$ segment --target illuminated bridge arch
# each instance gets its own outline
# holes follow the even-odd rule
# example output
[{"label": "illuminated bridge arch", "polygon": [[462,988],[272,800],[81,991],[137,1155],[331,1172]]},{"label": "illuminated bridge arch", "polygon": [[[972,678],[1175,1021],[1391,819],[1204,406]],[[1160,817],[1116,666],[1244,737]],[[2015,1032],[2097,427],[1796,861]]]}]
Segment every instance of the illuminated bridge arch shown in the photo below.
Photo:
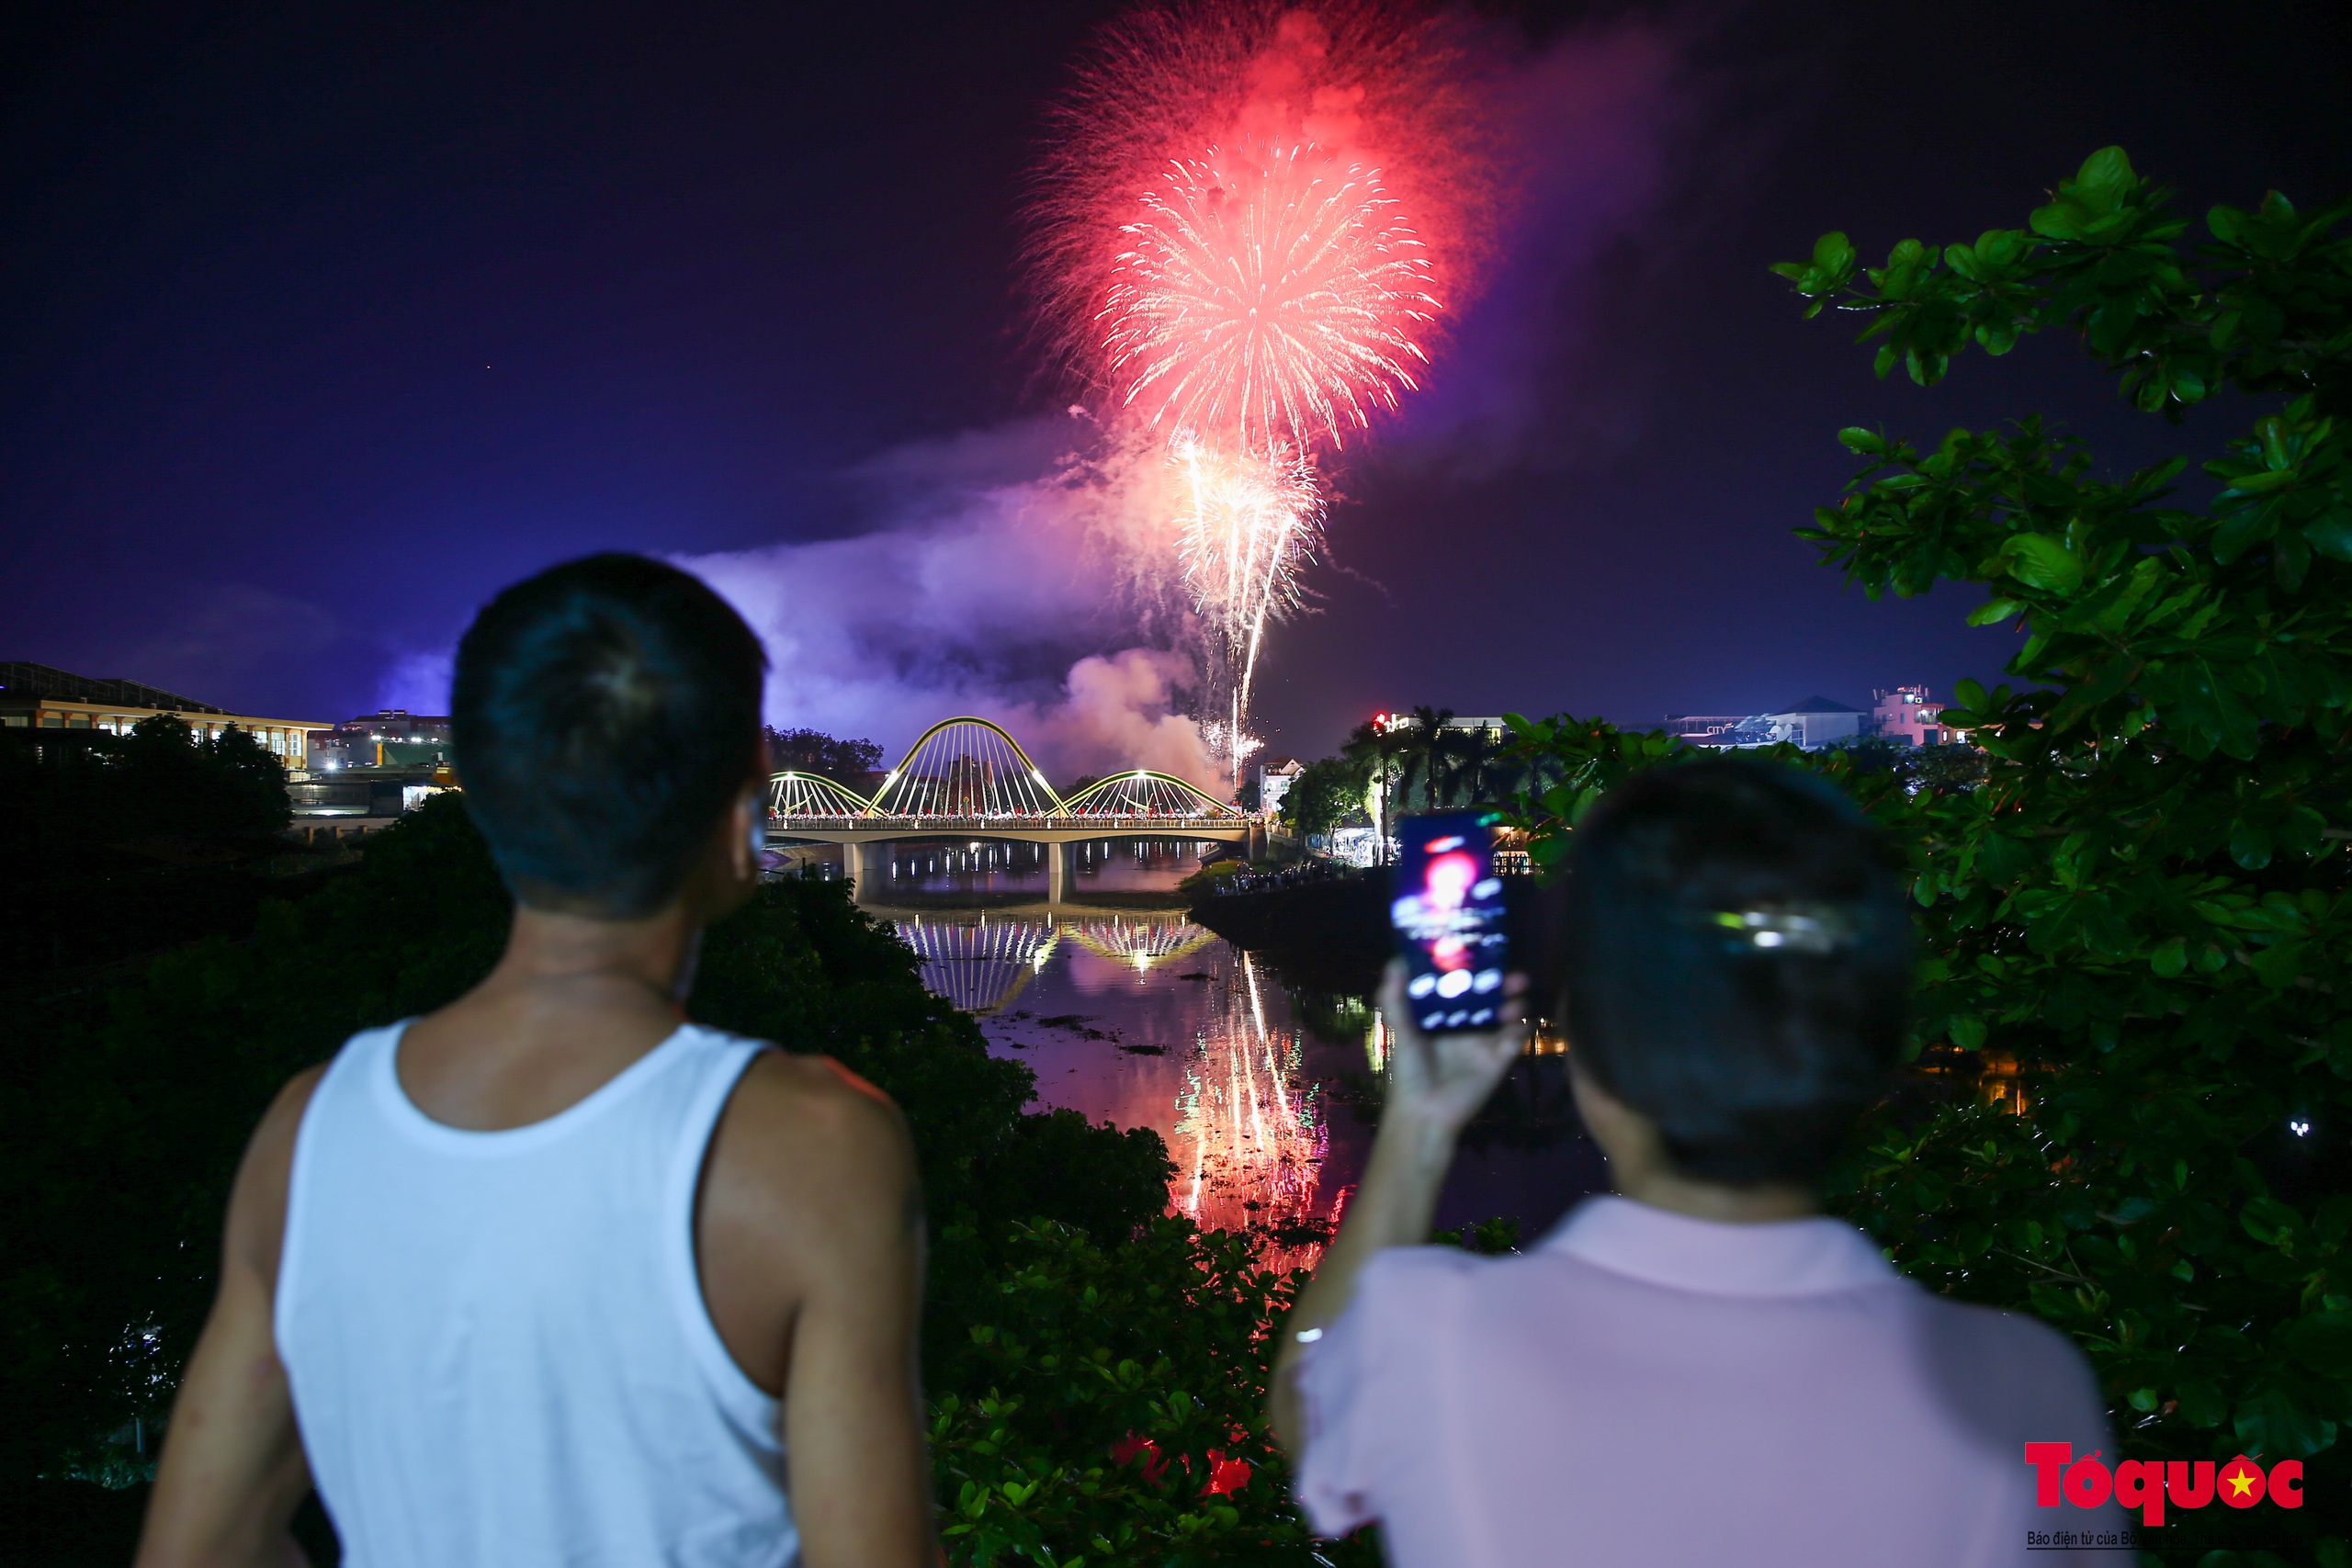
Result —
[{"label": "illuminated bridge arch", "polygon": [[869,806],[869,815],[906,818],[1045,818],[1064,815],[1064,804],[1017,742],[1002,728],[986,719],[968,716],[946,719],[926,730],[886,778]]},{"label": "illuminated bridge arch", "polygon": [[819,774],[788,771],[776,773],[769,780],[768,803],[771,816],[787,824],[794,819],[845,820],[870,815],[873,804],[865,797]]},{"label": "illuminated bridge arch", "polygon": [[1080,817],[1212,818],[1238,818],[1243,815],[1237,807],[1218,800],[1186,781],[1173,775],[1145,769],[1136,769],[1103,778],[1064,803],[1069,815]]}]

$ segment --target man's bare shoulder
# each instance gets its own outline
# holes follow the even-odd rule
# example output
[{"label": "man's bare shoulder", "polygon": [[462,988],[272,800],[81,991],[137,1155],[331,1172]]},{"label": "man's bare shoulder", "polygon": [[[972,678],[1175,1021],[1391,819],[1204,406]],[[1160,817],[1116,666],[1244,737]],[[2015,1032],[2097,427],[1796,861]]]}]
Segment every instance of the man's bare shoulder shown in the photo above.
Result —
[{"label": "man's bare shoulder", "polygon": [[706,1303],[730,1354],[757,1385],[775,1394],[786,1386],[796,1325],[815,1305],[850,1303],[856,1312],[876,1313],[921,1248],[921,1200],[911,1139],[897,1109],[882,1092],[828,1059],[763,1051],[749,1063],[727,1103],[712,1138],[697,1203],[697,1258]]},{"label": "man's bare shoulder", "polygon": [[257,1126],[254,1141],[257,1147],[266,1141],[271,1147],[283,1147],[290,1156],[291,1145],[308,1104],[332,1062],[320,1062],[293,1075],[279,1089]]},{"label": "man's bare shoulder", "polygon": [[266,1280],[274,1279],[282,1244],[287,1200],[294,1146],[304,1113],[329,1065],[322,1062],[294,1075],[280,1089],[260,1120],[244,1152],[232,1190],[224,1241],[227,1255],[254,1269]]},{"label": "man's bare shoulder", "polygon": [[913,1145],[903,1117],[887,1095],[832,1059],[769,1050],[756,1055],[739,1082],[722,1117],[713,1157],[713,1175],[782,1194],[862,1210],[875,1203],[898,1205],[914,1179]]},{"label": "man's bare shoulder", "polygon": [[758,1053],[746,1068],[728,1109],[730,1115],[741,1115],[754,1124],[778,1131],[788,1130],[812,1135],[855,1140],[903,1130],[903,1120],[889,1096],[830,1056],[797,1055],[771,1048]]}]

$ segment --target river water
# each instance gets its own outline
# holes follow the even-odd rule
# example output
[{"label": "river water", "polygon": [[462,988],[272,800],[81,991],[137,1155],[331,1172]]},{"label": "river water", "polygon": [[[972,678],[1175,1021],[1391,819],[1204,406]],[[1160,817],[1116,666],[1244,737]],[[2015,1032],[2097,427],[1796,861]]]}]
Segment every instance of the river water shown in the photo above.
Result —
[{"label": "river water", "polygon": [[[1105,841],[1085,847],[1064,904],[1046,904],[1045,868],[1030,846],[911,843],[899,847],[888,882],[860,897],[922,957],[925,985],[978,1016],[991,1050],[1031,1066],[1043,1104],[1160,1134],[1174,1164],[1169,1207],[1208,1227],[1258,1231],[1271,1263],[1311,1263],[1359,1179],[1381,1104],[1386,1054],[1385,1032],[1365,998],[1308,988],[1187,919],[1173,886],[1198,864],[1199,845],[1183,841]],[[1436,1215],[1441,1228],[1510,1216],[1530,1240],[1604,1179],[1598,1153],[1580,1132],[1567,1100],[1563,1057],[1531,1049],[1467,1134]]]}]

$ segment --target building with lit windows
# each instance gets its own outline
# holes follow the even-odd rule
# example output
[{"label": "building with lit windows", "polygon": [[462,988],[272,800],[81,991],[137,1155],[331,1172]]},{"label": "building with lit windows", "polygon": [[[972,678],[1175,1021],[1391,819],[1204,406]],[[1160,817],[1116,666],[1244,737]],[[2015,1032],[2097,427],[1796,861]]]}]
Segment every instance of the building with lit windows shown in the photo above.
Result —
[{"label": "building with lit windows", "polygon": [[126,734],[141,720],[166,714],[182,719],[200,738],[216,738],[230,728],[247,730],[290,770],[309,767],[310,734],[328,728],[325,723],[238,714],[130,680],[84,677],[30,661],[0,661],[0,728]]},{"label": "building with lit windows", "polygon": [[[1439,728],[1442,730],[1464,732],[1482,732],[1496,739],[1508,739],[1511,733],[1506,721],[1498,716],[1471,716],[1454,715],[1442,719]],[[1385,733],[1392,729],[1413,727],[1416,717],[1411,712],[1399,710],[1377,713],[1371,721],[1375,731]]]},{"label": "building with lit windows", "polygon": [[1815,695],[1778,712],[1746,716],[1709,715],[1666,715],[1665,730],[1696,747],[1727,750],[1790,743],[1809,750],[1875,738],[1915,748],[1964,742],[1964,735],[1941,721],[1939,707],[1925,685],[1911,685],[1872,692],[1873,703],[1867,709]]},{"label": "building with lit windows", "polygon": [[397,817],[457,784],[450,762],[450,719],[447,716],[413,715],[403,709],[383,709],[373,715],[361,715],[312,738],[312,772],[288,785],[291,808],[296,818],[357,818],[379,819]]},{"label": "building with lit windows", "polygon": [[1961,742],[1962,735],[1941,721],[1940,711],[1927,687],[1917,685],[1873,691],[1874,703],[1869,734],[1912,747],[1923,747]]},{"label": "building with lit windows", "polygon": [[1270,817],[1275,814],[1292,784],[1304,771],[1304,764],[1295,757],[1283,756],[1265,760],[1257,766],[1258,808],[1261,814]]},{"label": "building with lit windows", "polygon": [[447,716],[413,715],[403,709],[392,708],[354,717],[312,737],[312,766],[322,773],[357,767],[431,765],[436,759],[446,760],[449,750],[451,719]]}]

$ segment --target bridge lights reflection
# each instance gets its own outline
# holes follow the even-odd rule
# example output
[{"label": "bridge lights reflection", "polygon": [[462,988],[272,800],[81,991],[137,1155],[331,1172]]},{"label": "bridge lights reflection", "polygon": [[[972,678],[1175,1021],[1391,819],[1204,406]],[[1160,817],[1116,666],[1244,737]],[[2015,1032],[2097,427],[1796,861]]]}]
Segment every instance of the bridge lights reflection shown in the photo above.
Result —
[{"label": "bridge lights reflection", "polygon": [[[1170,1186],[1170,1208],[1207,1228],[1259,1232],[1266,1266],[1281,1269],[1313,1264],[1321,1247],[1298,1224],[1336,1219],[1338,1194],[1322,1171],[1332,1143],[1324,1088],[1309,1069],[1309,1038],[1290,1021],[1284,997],[1250,956],[1226,947],[1179,913],[1032,908],[892,911],[898,933],[918,955],[925,986],[960,1008],[984,1016],[1021,1005],[1050,1011],[1065,1005],[1056,979],[1053,1002],[1017,1001],[1058,954],[1078,995],[1163,985],[1170,970],[1188,969],[1153,1032],[1121,1043],[1096,1034],[1032,1038],[1027,1048],[1086,1054],[1092,1080],[1080,1094],[1083,1113],[1160,1133],[1175,1168]],[[1039,1088],[1049,1090],[1078,1055],[1057,1056]]]}]

